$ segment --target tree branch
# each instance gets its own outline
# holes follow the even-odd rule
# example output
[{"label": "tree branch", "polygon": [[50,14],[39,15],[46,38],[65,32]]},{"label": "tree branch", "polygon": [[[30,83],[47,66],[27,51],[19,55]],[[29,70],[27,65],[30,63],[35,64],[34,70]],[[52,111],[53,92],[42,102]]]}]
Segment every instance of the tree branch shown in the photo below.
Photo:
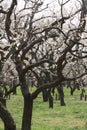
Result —
[{"label": "tree branch", "polygon": [[29,70],[34,69],[32,68],[37,67],[43,64],[44,63],[49,63],[56,64],[56,63],[50,60],[44,59],[46,60],[42,60],[36,63],[30,65],[26,67],[23,71],[23,73],[25,73]]},{"label": "tree branch", "polygon": [[17,0],[12,0],[12,2],[8,12],[7,11],[7,15],[5,23],[5,28],[7,35],[8,38],[10,43],[14,42],[13,41],[10,37],[12,36],[12,33],[10,29],[11,23],[11,16],[14,8],[17,4]]}]

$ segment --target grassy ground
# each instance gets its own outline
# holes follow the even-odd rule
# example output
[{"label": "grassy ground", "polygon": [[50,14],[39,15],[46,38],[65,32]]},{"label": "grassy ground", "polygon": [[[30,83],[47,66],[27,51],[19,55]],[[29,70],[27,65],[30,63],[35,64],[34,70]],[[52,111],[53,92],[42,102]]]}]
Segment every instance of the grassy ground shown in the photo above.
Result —
[{"label": "grassy ground", "polygon": [[[80,101],[79,99],[80,91],[76,91],[74,94],[74,96],[70,96],[70,94],[69,89],[64,89],[65,94],[65,98],[66,106],[61,107],[59,103],[59,101],[55,101],[54,99],[54,109],[49,109],[48,107],[48,103],[44,103],[43,104],[42,99],[40,94],[37,99],[34,102],[33,114],[32,125],[32,130],[87,130],[87,101]],[[11,98],[11,100],[8,100],[7,106],[14,118],[16,123],[17,123],[17,130],[20,130],[21,126],[21,121],[22,113],[23,107],[22,109],[23,103],[23,101],[20,93],[18,90],[18,95],[16,96],[12,95]],[[0,130],[3,130],[3,124],[0,119]]]}]

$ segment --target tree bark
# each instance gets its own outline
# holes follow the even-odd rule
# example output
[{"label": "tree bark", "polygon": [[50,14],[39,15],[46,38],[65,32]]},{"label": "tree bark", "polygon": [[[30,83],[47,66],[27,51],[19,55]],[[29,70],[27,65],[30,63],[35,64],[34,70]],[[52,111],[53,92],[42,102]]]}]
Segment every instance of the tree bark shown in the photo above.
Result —
[{"label": "tree bark", "polygon": [[[0,101],[5,108],[6,108],[6,99],[3,98],[3,92],[2,95],[0,91],[0,99],[1,97]],[[3,121],[4,125],[4,130],[9,130],[9,129],[6,123]]]},{"label": "tree bark", "polygon": [[43,102],[47,102],[48,100],[48,93],[47,89],[46,89],[42,91],[43,98]]},{"label": "tree bark", "polygon": [[59,95],[60,103],[61,106],[65,106],[64,97],[63,87],[61,85],[59,86],[58,87],[58,91]]},{"label": "tree bark", "polygon": [[[3,104],[5,108],[6,106],[6,101],[7,100],[3,99],[3,96],[1,97],[2,99],[0,99],[0,101],[2,104],[2,106]],[[4,130],[8,130],[7,126],[6,126],[5,122],[3,122],[4,124]]]},{"label": "tree bark", "polygon": [[11,115],[4,105],[0,102],[0,116],[2,120],[3,121],[5,126],[4,130],[16,130],[16,125]]},{"label": "tree bark", "polygon": [[75,90],[77,89],[74,87],[70,87],[70,94],[73,95]]},{"label": "tree bark", "polygon": [[53,108],[53,98],[51,94],[51,89],[49,89],[48,92],[49,104],[49,108]]},{"label": "tree bark", "polygon": [[21,90],[24,100],[24,105],[23,112],[22,123],[21,130],[31,130],[31,125],[32,115],[33,105],[33,101],[32,94],[30,94],[28,85],[26,83],[26,76],[24,72],[23,74],[23,71],[21,67],[21,66],[20,64],[20,69],[17,65],[17,69],[19,76]]},{"label": "tree bark", "polygon": [[32,96],[30,94],[26,94],[28,95],[24,96],[24,108],[22,122],[22,129],[20,130],[31,130],[31,123],[32,117],[33,103]]}]

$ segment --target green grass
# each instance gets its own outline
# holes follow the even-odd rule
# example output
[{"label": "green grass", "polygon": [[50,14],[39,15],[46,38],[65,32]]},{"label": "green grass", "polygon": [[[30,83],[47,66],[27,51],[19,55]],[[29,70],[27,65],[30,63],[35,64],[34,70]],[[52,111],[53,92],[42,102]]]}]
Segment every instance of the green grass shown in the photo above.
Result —
[{"label": "green grass", "polygon": [[[44,104],[42,101],[41,94],[39,95],[37,99],[35,99],[34,104],[33,113],[32,126],[32,130],[87,130],[87,101],[80,101],[80,91],[75,90],[74,96],[70,96],[70,94],[69,89],[65,88],[64,90],[65,94],[65,100],[66,106],[61,107],[59,101],[55,101],[54,99],[54,109],[49,109],[48,107],[48,103],[45,102]],[[14,118],[17,125],[17,130],[20,130],[21,128],[21,122],[23,107],[23,99],[21,95],[19,90],[18,89],[18,94],[17,96],[13,95],[11,95],[11,100],[8,100],[7,102],[7,106]],[[0,130],[3,130],[3,124],[0,119]]]}]

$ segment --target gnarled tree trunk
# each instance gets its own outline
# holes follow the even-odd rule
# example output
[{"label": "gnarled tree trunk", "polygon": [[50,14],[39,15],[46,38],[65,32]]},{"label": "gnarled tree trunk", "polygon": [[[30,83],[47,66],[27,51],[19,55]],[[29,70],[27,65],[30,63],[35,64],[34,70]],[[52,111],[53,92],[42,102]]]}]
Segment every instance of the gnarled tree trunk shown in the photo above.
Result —
[{"label": "gnarled tree trunk", "polygon": [[51,89],[49,89],[48,92],[49,104],[49,108],[53,108],[53,98],[51,94]]},{"label": "gnarled tree trunk", "polygon": [[24,108],[22,122],[22,130],[31,130],[31,124],[32,116],[33,104],[33,100],[31,95],[30,94],[26,94],[28,95],[24,96]]},{"label": "gnarled tree trunk", "polygon": [[48,93],[47,89],[46,89],[42,91],[43,101],[43,102],[47,102],[48,100]]},{"label": "gnarled tree trunk", "polygon": [[33,101],[32,94],[30,94],[28,86],[26,83],[26,79],[24,74],[20,74],[19,72],[20,76],[19,74],[20,79],[19,77],[21,84],[21,90],[24,100],[23,116],[22,119],[22,126],[21,130],[31,130],[31,125],[32,115],[33,105]]},{"label": "gnarled tree trunk", "polygon": [[11,115],[4,105],[0,102],[0,116],[3,122],[4,122],[5,128],[4,130],[16,130],[16,125]]},{"label": "gnarled tree trunk", "polygon": [[61,106],[65,106],[64,98],[64,94],[62,85],[59,85],[58,87],[58,91],[59,95],[60,103]]}]

